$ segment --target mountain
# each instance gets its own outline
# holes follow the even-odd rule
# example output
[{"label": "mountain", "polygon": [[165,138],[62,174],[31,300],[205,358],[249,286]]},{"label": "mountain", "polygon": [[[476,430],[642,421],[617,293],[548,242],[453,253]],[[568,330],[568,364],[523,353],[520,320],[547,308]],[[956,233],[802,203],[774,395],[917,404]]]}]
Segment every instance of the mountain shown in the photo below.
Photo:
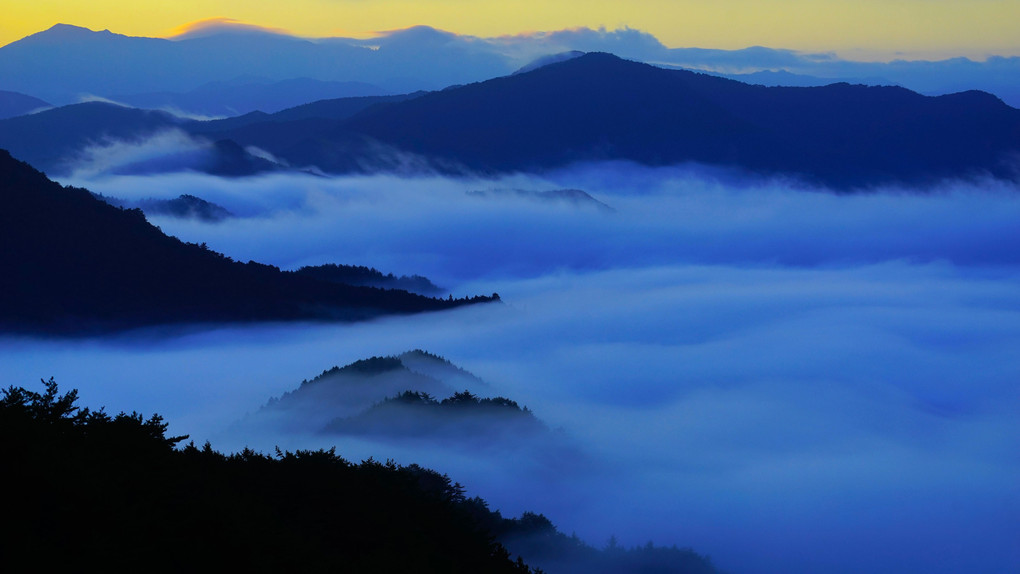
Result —
[{"label": "mountain", "polygon": [[20,93],[0,90],[0,120],[26,114],[30,112],[51,107],[48,103],[35,97]]},{"label": "mountain", "polygon": [[202,245],[187,244],[166,235],[147,222],[140,211],[119,209],[95,198],[87,190],[61,186],[0,149],[0,246],[0,268],[6,270],[0,277],[0,331],[15,332],[76,334],[164,324],[301,320],[359,320],[380,315],[446,309],[473,302],[493,301],[497,296],[455,300],[432,299],[402,291],[343,285],[309,278],[256,262],[239,263]]},{"label": "mountain", "polygon": [[184,194],[172,199],[160,199],[150,198],[134,201],[104,196],[100,194],[92,194],[98,199],[115,206],[128,209],[141,209],[147,216],[158,215],[189,219],[195,219],[207,222],[217,222],[234,217],[232,213],[223,207],[189,194]]},{"label": "mountain", "polygon": [[391,273],[384,274],[376,269],[362,266],[327,264],[326,265],[302,267],[295,271],[296,274],[317,278],[321,280],[350,285],[361,285],[389,289],[400,289],[424,295],[433,296],[440,294],[443,290],[438,287],[425,277],[419,275],[405,276],[395,276]]},{"label": "mountain", "polygon": [[[205,23],[173,38],[134,38],[105,31],[97,32],[63,23],[0,48],[0,88],[31,94],[58,105],[76,103],[87,95],[130,98],[160,96],[162,105],[207,85],[240,77],[261,78],[268,82],[304,79],[323,82],[358,82],[380,87],[386,93],[405,93],[424,89],[433,90],[505,75],[544,57],[573,52],[609,52],[635,61],[720,74],[779,72],[819,78],[844,78],[851,83],[870,83],[875,77],[926,94],[937,95],[975,89],[991,92],[1014,107],[1020,107],[1020,57],[990,56],[979,61],[960,57],[934,61],[896,59],[888,62],[862,62],[841,59],[830,53],[821,54],[755,46],[733,50],[695,48],[669,48],[649,33],[627,27],[615,30],[582,28],[494,37],[463,36],[423,26],[378,33],[373,38],[300,38],[276,31],[222,20],[212,25]],[[250,96],[239,89],[220,102],[230,108],[242,110]],[[200,111],[181,108],[185,112],[201,115]]]},{"label": "mountain", "polygon": [[524,73],[432,93],[411,100],[368,110],[350,119],[336,136],[339,140],[355,133],[409,153],[429,158],[434,166],[461,166],[465,170],[485,172],[540,171],[583,161],[626,160],[654,166],[694,163],[736,168],[764,175],[790,174],[812,182],[844,188],[889,183],[923,183],[945,178],[989,175],[1012,180],[1020,179],[1014,156],[1020,149],[1020,111],[983,92],[967,92],[929,98],[902,88],[836,84],[823,87],[790,88],[757,86],[682,70],[667,70],[601,53],[591,53]]},{"label": "mountain", "polygon": [[138,413],[113,415],[76,406],[77,392],[59,395],[52,379],[43,394],[11,386],[0,394],[0,447],[6,459],[5,481],[20,494],[4,504],[3,544],[32,555],[31,562],[40,568],[71,571],[99,562],[116,571],[130,570],[142,563],[158,563],[157,571],[185,571],[199,564],[217,570],[386,573],[409,572],[432,574],[528,574],[533,571],[495,541],[496,530],[521,529],[476,498],[471,499],[448,476],[416,465],[402,466],[370,460],[354,465],[330,450],[281,452],[272,457],[247,449],[229,456],[191,443],[177,447],[187,436],[166,436],[167,425],[157,414],[145,420]]},{"label": "mountain", "polygon": [[100,562],[117,571],[132,569],[159,556],[159,571],[193,570],[195,563],[222,570],[271,571],[452,574],[460,573],[529,574],[533,563],[549,572],[607,574],[613,573],[718,574],[709,559],[687,549],[647,545],[630,550],[614,544],[602,551],[561,533],[544,515],[526,511],[518,518],[506,518],[481,498],[465,496],[465,488],[446,475],[414,464],[406,466],[367,460],[355,465],[330,450],[301,450],[268,456],[247,448],[228,456],[213,450],[211,444],[178,446],[187,436],[166,436],[168,426],[158,414],[146,419],[136,413],[114,415],[78,406],[76,390],[60,395],[52,378],[41,393],[13,386],[0,391],[0,445],[7,464],[4,479],[18,495],[5,503],[4,543],[32,557],[33,564],[60,570],[80,570],[83,565]]},{"label": "mountain", "polygon": [[[345,120],[367,109],[418,97],[425,92],[388,96],[368,96],[319,100],[272,113],[254,112],[231,118],[202,121],[180,117],[165,111],[140,109],[102,101],[94,101],[57,107],[36,113],[0,120],[0,147],[49,174],[66,175],[80,168],[107,173],[128,174],[147,174],[188,170],[228,176],[240,176],[280,170],[286,167],[247,152],[247,146],[281,150],[310,141],[337,128]],[[288,154],[297,159],[298,168],[315,163],[300,154]],[[350,146],[359,150],[369,146],[356,138]],[[141,145],[152,138],[154,145]],[[118,153],[106,153],[106,147]]]},{"label": "mountain", "polygon": [[[280,166],[263,158],[253,156],[235,142],[222,138],[189,138],[185,132],[196,122],[183,119],[163,111],[143,110],[105,102],[94,101],[49,109],[38,113],[0,120],[0,147],[50,174],[65,175],[81,167],[106,172],[124,174],[143,174],[190,170],[226,176],[239,176],[277,170]],[[151,138],[157,138],[156,145],[148,147],[139,145]]]},{"label": "mountain", "polygon": [[85,148],[116,140],[125,141],[137,141],[161,131],[181,128],[183,121],[165,112],[135,109],[98,101],[54,108],[34,114],[0,120],[0,148],[5,149],[35,166],[52,173],[60,173],[66,171],[74,161],[79,159]]},{"label": "mountain", "polygon": [[[401,93],[475,81],[511,72],[515,66],[505,57],[490,51],[478,51],[469,39],[425,27],[396,31],[368,41],[344,38],[311,40],[258,29],[236,34],[227,29],[211,29],[205,34],[184,35],[172,39],[131,37],[106,31],[96,32],[76,26],[59,24],[0,48],[0,72],[3,88],[37,95],[57,105],[75,103],[84,95],[136,98],[147,101],[186,103],[188,99],[172,98],[167,95],[201,92],[204,86],[242,76],[262,78],[271,83],[303,79],[321,82],[354,82],[379,88],[384,93]],[[218,105],[243,110],[248,94],[242,89],[225,92]],[[184,112],[202,113],[183,107]]]},{"label": "mountain", "polygon": [[[329,136],[342,128],[343,122],[363,111],[419,97],[427,92],[416,92],[410,94],[340,98],[314,101],[270,114],[255,112],[231,118],[189,123],[186,128],[189,133],[207,138],[235,141],[241,145],[271,150],[285,160],[293,160],[296,168],[320,164],[329,165],[347,164],[348,169],[356,169],[358,157],[379,146],[351,134],[346,137]],[[326,160],[320,161],[325,154]]]},{"label": "mountain", "polygon": [[574,51],[562,52],[541,57],[518,69],[511,75],[516,75],[532,71],[550,64],[566,61],[584,55],[584,52],[573,50]]},{"label": "mountain", "polygon": [[[55,174],[69,170],[90,146],[114,140],[136,141],[170,131],[190,134],[194,141],[173,140],[170,150],[100,168],[113,173],[148,173],[189,169],[224,175],[244,175],[282,169],[319,169],[328,173],[395,172],[499,173],[559,169],[577,162],[623,160],[654,166],[696,164],[734,169],[756,176],[781,176],[846,190],[889,184],[923,185],[949,178],[991,177],[1015,181],[1020,179],[1020,112],[988,94],[972,91],[929,98],[899,87],[835,84],[816,87],[766,87],[683,70],[667,70],[599,53],[590,53],[521,73],[428,93],[318,101],[272,114],[258,112],[218,121],[189,121],[161,112],[125,108],[97,102],[69,106],[0,121],[0,143]],[[272,154],[251,155],[252,146]]]},{"label": "mountain", "polygon": [[282,429],[315,433],[320,432],[334,419],[355,415],[389,398],[407,391],[437,395],[452,394],[456,388],[484,389],[485,383],[473,375],[454,366],[444,359],[421,350],[414,350],[397,356],[375,357],[360,360],[342,367],[334,366],[312,379],[303,381],[298,388],[271,400],[244,424],[267,424]]},{"label": "mountain", "polygon": [[137,108],[179,110],[197,116],[237,116],[256,111],[272,113],[318,100],[385,95],[386,90],[368,83],[349,81],[326,81],[309,78],[296,78],[274,81],[261,78],[240,77],[233,80],[212,82],[190,91],[182,93],[166,92],[140,94],[114,95],[111,99]]},{"label": "mountain", "polygon": [[436,448],[467,448],[477,452],[514,448],[559,464],[569,460],[576,469],[587,462],[576,449],[557,436],[527,408],[506,397],[483,397],[492,391],[483,380],[443,358],[422,350],[413,350],[396,356],[374,357],[327,370],[313,379],[303,381],[298,388],[270,401],[258,411],[238,423],[235,433],[262,432],[268,429],[314,435],[357,437],[400,443],[428,444]]},{"label": "mountain", "polygon": [[393,440],[442,441],[446,443],[467,442],[483,447],[499,441],[534,438],[549,431],[527,407],[522,408],[514,401],[505,397],[483,398],[467,391],[459,392],[440,400],[427,393],[415,391],[403,391],[351,416],[334,418],[322,430],[324,434],[363,436]]}]

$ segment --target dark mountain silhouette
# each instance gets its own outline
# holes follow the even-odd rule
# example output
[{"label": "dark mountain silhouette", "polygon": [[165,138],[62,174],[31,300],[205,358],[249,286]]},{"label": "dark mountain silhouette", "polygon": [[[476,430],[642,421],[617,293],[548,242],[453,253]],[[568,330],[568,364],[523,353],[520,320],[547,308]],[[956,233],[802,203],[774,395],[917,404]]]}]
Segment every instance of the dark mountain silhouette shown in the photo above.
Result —
[{"label": "dark mountain silhouette", "polygon": [[186,129],[191,133],[204,137],[234,141],[244,146],[252,146],[272,151],[275,155],[296,168],[324,165],[341,166],[338,171],[355,171],[378,164],[378,144],[355,134],[336,135],[337,131],[342,129],[343,121],[367,109],[416,98],[427,92],[416,92],[411,94],[343,98],[317,101],[269,114],[255,112],[236,117],[188,124]]},{"label": "dark mountain silhouette", "polygon": [[443,381],[448,387],[456,389],[474,389],[480,393],[489,386],[484,380],[470,372],[458,366],[441,356],[420,349],[416,349],[401,354],[398,357],[403,365],[413,371]]},{"label": "dark mountain silhouette", "polygon": [[408,313],[444,309],[473,302],[493,301],[495,296],[455,300],[432,299],[402,291],[343,285],[306,277],[255,262],[241,263],[199,245],[187,244],[166,235],[146,221],[141,211],[120,209],[96,199],[87,190],[61,186],[0,149],[0,245],[5,246],[0,252],[0,293],[0,331],[73,334],[159,324],[287,320],[357,320],[390,313]]},{"label": "dark mountain silhouette", "polygon": [[549,55],[541,57],[516,70],[513,75],[529,72],[550,64],[566,61],[584,55],[583,51],[573,50]]},{"label": "dark mountain silhouette", "polygon": [[385,274],[374,268],[362,266],[327,264],[318,266],[306,266],[295,271],[296,274],[312,277],[326,281],[350,285],[361,285],[389,289],[399,289],[424,295],[433,296],[440,294],[443,290],[431,282],[428,278],[418,275],[406,276],[395,276],[391,273]]},{"label": "dark mountain silhouette", "polygon": [[321,99],[286,109],[271,115],[271,119],[278,121],[288,121],[308,119],[325,119],[340,120],[349,118],[370,107],[382,104],[397,102],[413,99],[428,92],[418,91],[406,94],[356,97],[348,97],[329,99]]},{"label": "dark mountain silhouette", "polygon": [[60,396],[52,379],[42,394],[10,386],[0,398],[0,452],[4,453],[5,481],[20,494],[5,504],[2,546],[30,554],[34,565],[44,570],[75,570],[98,562],[117,572],[148,564],[147,570],[174,572],[196,567],[257,571],[316,571],[460,573],[529,573],[530,569],[496,542],[486,523],[502,524],[502,517],[489,511],[481,499],[467,499],[463,488],[445,475],[416,465],[400,466],[372,461],[352,464],[330,450],[279,452],[274,458],[247,449],[229,456],[192,444],[175,446],[187,437],[166,437],[167,425],[157,414],[146,420],[136,413],[112,416],[76,406],[76,391]]},{"label": "dark mountain silhouette", "polygon": [[184,194],[172,199],[161,199],[149,198],[133,201],[93,194],[97,198],[112,205],[127,209],[140,209],[147,215],[161,215],[189,219],[196,219],[208,222],[218,222],[235,216],[223,207],[189,194]]},{"label": "dark mountain silhouette", "polygon": [[856,86],[840,84],[814,88],[789,88],[754,86],[710,75],[664,69],[620,59],[608,54],[593,53],[524,73],[428,94],[416,99],[362,112],[347,123],[346,129],[408,152],[435,159],[434,165],[463,165],[466,169],[487,172],[548,169],[579,161],[628,160],[654,166],[690,162],[733,167],[765,174],[793,174],[809,180],[843,188],[890,182],[924,183],[941,178],[986,175],[1010,179],[1019,179],[1014,156],[1020,148],[1020,112],[987,93],[969,92],[929,98],[901,88]]},{"label": "dark mountain silhouette", "polygon": [[0,119],[4,119],[23,115],[33,111],[51,107],[48,103],[40,99],[22,93],[0,90]]},{"label": "dark mountain silhouette", "polygon": [[528,563],[547,572],[561,574],[683,573],[690,574],[715,574],[719,572],[708,558],[698,554],[689,548],[667,547],[656,546],[650,542],[643,546],[628,548],[617,543],[615,537],[611,537],[606,547],[600,551],[576,537],[563,534],[545,516],[531,512],[524,512],[519,518],[490,523],[499,540]]},{"label": "dark mountain silhouette", "polygon": [[378,86],[362,82],[325,81],[308,78],[297,78],[275,81],[264,78],[241,77],[228,81],[211,82],[185,93],[165,92],[141,94],[115,95],[110,98],[138,108],[181,110],[195,115],[214,116],[236,116],[258,111],[273,113],[318,100],[359,97],[373,97],[385,95],[386,91]]},{"label": "dark mountain silhouette", "polygon": [[649,545],[628,550],[613,544],[601,551],[559,532],[545,516],[528,511],[515,519],[505,518],[480,498],[467,498],[464,488],[446,475],[414,464],[404,466],[367,460],[355,465],[330,450],[283,452],[271,457],[248,449],[228,456],[193,443],[180,447],[186,436],[166,436],[168,426],[158,414],[146,419],[138,413],[112,415],[77,406],[77,391],[60,395],[52,378],[41,393],[11,386],[0,394],[0,451],[4,456],[6,485],[18,495],[6,500],[0,538],[5,548],[16,548],[43,570],[75,570],[96,562],[116,571],[137,569],[140,563],[155,571],[185,571],[199,565],[220,570],[392,573],[529,573],[532,559],[560,573],[716,574],[709,560],[690,551]]},{"label": "dark mountain silhouette", "polygon": [[115,138],[131,140],[174,127],[219,143],[202,151],[161,157],[119,168],[128,173],[191,169],[225,175],[245,175],[282,167],[244,151],[248,145],[263,149],[293,169],[315,167],[333,173],[380,171],[509,172],[553,169],[584,161],[625,160],[653,166],[693,163],[734,169],[759,175],[792,176],[810,183],[849,189],[896,183],[920,185],[948,178],[991,177],[1020,180],[1020,111],[985,93],[972,91],[936,97],[923,96],[902,88],[836,84],[819,87],[764,87],[682,70],[667,70],[595,52],[514,75],[426,94],[317,102],[271,114],[254,113],[221,121],[187,122],[167,114],[92,103],[58,109],[0,121],[0,142],[54,173],[67,168],[84,146]]},{"label": "dark mountain silhouette", "polygon": [[[60,107],[29,115],[0,120],[0,146],[49,174],[67,174],[88,159],[88,150],[118,143],[137,143],[161,134],[177,130],[186,140],[185,131],[195,122],[182,119],[162,111],[137,109],[104,102],[89,102]],[[116,174],[146,174],[190,170],[225,176],[243,176],[281,169],[279,165],[249,153],[235,142],[228,139],[203,137],[194,140],[186,149],[147,154],[144,158],[103,167]]]},{"label": "dark mountain silhouette", "polygon": [[515,450],[518,454],[542,458],[549,469],[568,464],[575,471],[591,463],[562,433],[552,431],[527,408],[506,397],[491,396],[491,388],[481,379],[440,356],[421,350],[413,350],[396,356],[374,357],[327,370],[311,380],[304,380],[298,388],[270,401],[258,411],[238,422],[232,432],[239,435],[270,430],[294,433],[367,438],[397,443],[426,443],[432,448],[469,449],[477,453]]},{"label": "dark mountain silhouette", "polygon": [[549,431],[527,407],[522,408],[514,401],[505,397],[483,398],[466,391],[459,392],[440,400],[427,393],[416,391],[405,391],[377,403],[357,414],[332,420],[321,431],[326,434],[367,436],[399,440],[458,442],[469,442],[477,446],[492,445],[498,441],[528,439]]},{"label": "dark mountain silhouette", "polygon": [[303,381],[298,388],[270,401],[259,411],[247,419],[243,424],[266,424],[279,429],[317,433],[332,420],[357,414],[386,399],[406,391],[442,395],[452,394],[457,387],[484,388],[485,384],[475,376],[454,366],[441,357],[417,350],[397,356],[377,357],[360,360],[342,367],[334,366],[312,379]]},{"label": "dark mountain silhouette", "polygon": [[89,102],[60,107],[29,115],[0,120],[0,148],[5,149],[33,165],[50,173],[62,173],[67,171],[85,148],[91,145],[101,145],[115,140],[126,141],[137,141],[161,131],[179,128],[184,124],[181,120],[165,112],[135,109],[103,102]]}]

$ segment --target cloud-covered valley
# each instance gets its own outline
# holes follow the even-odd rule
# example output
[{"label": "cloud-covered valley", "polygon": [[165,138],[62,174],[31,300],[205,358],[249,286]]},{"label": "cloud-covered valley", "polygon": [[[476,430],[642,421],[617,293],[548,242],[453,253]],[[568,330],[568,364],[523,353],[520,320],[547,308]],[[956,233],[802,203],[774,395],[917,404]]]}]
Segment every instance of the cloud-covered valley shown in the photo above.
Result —
[{"label": "cloud-covered valley", "polygon": [[[84,405],[161,413],[179,433],[224,449],[325,446],[322,438],[232,435],[231,423],[325,369],[373,356],[424,348],[468,369],[569,437],[589,462],[575,466],[494,453],[483,456],[351,439],[337,444],[338,452],[353,459],[371,456],[433,465],[510,515],[529,509],[545,513],[561,528],[600,546],[613,534],[624,544],[679,544],[711,555],[718,566],[730,572],[1008,572],[1020,559],[1020,429],[1018,423],[1020,367],[1020,193],[1002,183],[960,182],[925,191],[884,189],[865,194],[839,195],[778,180],[754,180],[693,167],[655,169],[600,163],[538,176],[520,175],[500,179],[373,176],[334,178],[289,174],[229,180],[194,174],[79,178],[65,181],[120,199],[196,195],[241,216],[218,223],[152,217],[164,231],[246,261],[253,259],[288,268],[329,262],[369,265],[388,273],[425,275],[457,296],[499,292],[505,303],[353,325],[302,325],[136,332],[122,338],[71,342],[9,339],[0,342],[0,373],[8,383],[25,385],[53,375],[63,388],[79,388]],[[469,194],[473,191],[581,189],[608,206],[518,193]]]}]

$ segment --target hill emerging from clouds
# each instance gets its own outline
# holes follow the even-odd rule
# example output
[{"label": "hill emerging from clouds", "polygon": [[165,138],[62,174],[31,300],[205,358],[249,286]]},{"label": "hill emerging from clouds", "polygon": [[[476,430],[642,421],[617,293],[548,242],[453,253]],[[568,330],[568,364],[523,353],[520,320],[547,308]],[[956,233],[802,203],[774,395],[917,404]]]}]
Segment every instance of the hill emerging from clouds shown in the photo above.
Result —
[{"label": "hill emerging from clouds", "polygon": [[355,320],[396,313],[409,313],[445,309],[468,303],[494,300],[488,297],[455,300],[424,297],[403,291],[346,285],[282,271],[278,268],[253,262],[241,263],[196,244],[187,244],[164,234],[146,221],[140,210],[122,210],[96,199],[88,190],[62,187],[0,149],[0,245],[0,267],[6,271],[0,277],[0,331],[75,334],[163,324],[304,320]]}]

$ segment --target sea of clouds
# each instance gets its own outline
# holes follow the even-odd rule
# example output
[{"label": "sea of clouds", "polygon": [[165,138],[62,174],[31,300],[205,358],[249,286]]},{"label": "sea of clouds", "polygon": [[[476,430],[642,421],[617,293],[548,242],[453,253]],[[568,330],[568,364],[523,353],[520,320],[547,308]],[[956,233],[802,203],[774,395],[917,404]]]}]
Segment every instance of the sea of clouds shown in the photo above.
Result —
[{"label": "sea of clouds", "polygon": [[[880,189],[841,195],[782,180],[765,180],[691,167],[653,169],[624,164],[591,164],[547,174],[484,178],[276,175],[229,180],[188,173],[147,177],[82,175],[66,181],[109,196],[134,199],[192,194],[226,207],[239,217],[218,223],[151,217],[164,231],[244,261],[252,259],[288,268],[331,262],[374,266],[384,272],[425,275],[457,296],[498,292],[505,303],[358,324],[229,326],[139,331],[112,338],[74,341],[0,340],[0,372],[6,384],[28,385],[53,375],[64,389],[78,388],[84,405],[164,415],[174,432],[225,450],[336,446],[343,456],[417,462],[439,469],[510,516],[529,509],[547,514],[561,529],[600,546],[613,534],[624,544],[678,544],[709,555],[730,573],[803,572],[1010,572],[1020,558],[1020,188],[993,182],[951,182],[931,190]],[[517,451],[474,453],[450,448],[268,435],[238,436],[231,423],[329,367],[417,348],[439,354],[485,379],[496,393],[526,405],[569,440],[579,456],[555,461]],[[602,203],[547,200],[514,193],[471,195],[472,191],[582,189]]]}]

